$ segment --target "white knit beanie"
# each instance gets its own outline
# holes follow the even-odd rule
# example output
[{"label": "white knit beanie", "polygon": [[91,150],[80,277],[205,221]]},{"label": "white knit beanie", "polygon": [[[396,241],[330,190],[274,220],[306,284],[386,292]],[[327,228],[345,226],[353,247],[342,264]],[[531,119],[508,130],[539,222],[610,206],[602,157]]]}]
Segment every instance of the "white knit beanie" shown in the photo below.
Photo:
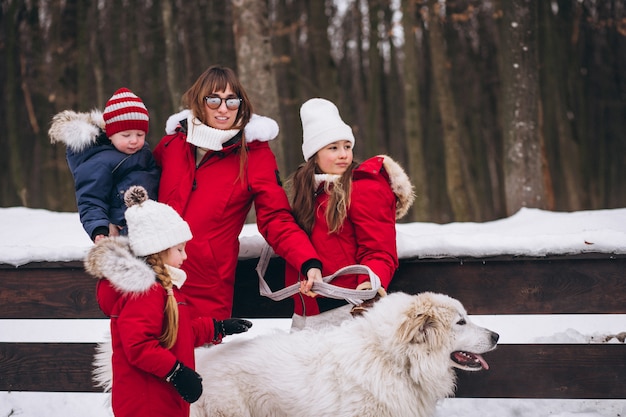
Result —
[{"label": "white knit beanie", "polygon": [[188,225],[173,208],[165,204],[148,199],[147,191],[142,186],[132,186],[124,193],[124,198],[127,208],[125,215],[128,228],[128,236],[131,249],[136,256],[145,256],[154,254],[188,241],[193,237]]},{"label": "white knit beanie", "polygon": [[351,142],[354,147],[355,139],[351,127],[344,122],[341,118],[337,107],[330,101],[320,98],[314,98],[307,101],[301,106],[300,113],[303,130],[303,140],[302,149],[305,162],[318,151],[329,144],[341,140],[347,140]]}]

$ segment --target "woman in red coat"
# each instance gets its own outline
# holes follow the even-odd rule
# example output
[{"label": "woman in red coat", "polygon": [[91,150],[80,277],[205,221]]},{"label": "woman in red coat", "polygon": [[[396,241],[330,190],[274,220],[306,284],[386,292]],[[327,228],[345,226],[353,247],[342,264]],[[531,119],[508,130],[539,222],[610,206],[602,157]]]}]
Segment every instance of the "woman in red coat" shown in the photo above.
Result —
[{"label": "woman in red coat", "polygon": [[[301,117],[303,128],[303,154],[306,162],[299,167],[289,181],[290,198],[294,215],[299,225],[307,232],[323,263],[323,275],[327,276],[348,265],[359,264],[368,266],[380,278],[383,288],[379,291],[383,296],[398,266],[395,221],[406,214],[414,199],[413,188],[407,176],[400,166],[388,156],[381,155],[371,158],[360,164],[353,162],[354,136],[350,127],[343,122],[335,105],[326,99],[314,98],[304,103],[301,108]],[[310,292],[314,279],[302,279],[297,271],[288,266],[286,272],[286,286],[301,281],[301,293],[294,296],[295,307],[293,325],[295,329],[305,327],[305,317],[311,317],[344,305],[344,301],[319,297]],[[332,284],[351,289],[371,289],[368,275],[343,275],[335,278]],[[338,311],[339,320],[349,316],[349,307],[343,307]],[[306,326],[315,321],[308,319]]]},{"label": "woman in red coat", "polygon": [[287,198],[281,184],[275,157],[268,143],[278,135],[278,126],[274,120],[253,114],[252,106],[243,87],[231,69],[213,66],[206,70],[183,96],[183,105],[189,109],[169,118],[166,129],[168,133],[154,149],[154,156],[162,171],[159,189],[159,200],[173,207],[190,225],[194,237],[187,245],[188,258],[183,267],[188,277],[185,290],[195,314],[215,317],[219,319],[230,317],[232,309],[235,274],[239,251],[238,238],[250,209],[254,203],[258,229],[277,254],[285,259],[293,267],[312,279],[321,279],[321,262],[307,235],[299,227],[291,214]]},{"label": "woman in red coat", "polygon": [[192,236],[189,227],[171,207],[148,199],[146,190],[142,187],[132,186],[125,194],[125,201],[129,207],[125,214],[128,227],[128,237],[110,237],[102,239],[90,251],[85,260],[85,269],[99,279],[97,287],[97,300],[101,309],[111,320],[111,346],[104,349],[108,354],[96,358],[98,380],[104,385],[111,388],[111,404],[115,417],[157,417],[188,417],[190,410],[189,403],[195,402],[202,393],[201,377],[195,372],[194,348],[209,343],[219,343],[225,335],[246,331],[253,323],[240,319],[216,320],[210,317],[191,318],[181,289],[186,277],[180,266],[186,258],[185,244]]}]

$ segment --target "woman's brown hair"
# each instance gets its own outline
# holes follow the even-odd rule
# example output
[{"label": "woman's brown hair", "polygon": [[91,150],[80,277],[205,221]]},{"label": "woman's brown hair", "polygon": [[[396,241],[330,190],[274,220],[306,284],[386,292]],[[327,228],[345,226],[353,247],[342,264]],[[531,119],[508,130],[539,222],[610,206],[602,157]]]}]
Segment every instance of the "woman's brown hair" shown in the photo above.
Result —
[{"label": "woman's brown hair", "polygon": [[173,285],[172,280],[162,260],[161,255],[158,253],[147,256],[146,261],[152,268],[155,273],[157,281],[163,286],[167,293],[167,298],[164,312],[165,316],[163,332],[159,339],[166,349],[170,349],[175,343],[177,339],[178,327],[179,322],[178,305],[173,293]]}]

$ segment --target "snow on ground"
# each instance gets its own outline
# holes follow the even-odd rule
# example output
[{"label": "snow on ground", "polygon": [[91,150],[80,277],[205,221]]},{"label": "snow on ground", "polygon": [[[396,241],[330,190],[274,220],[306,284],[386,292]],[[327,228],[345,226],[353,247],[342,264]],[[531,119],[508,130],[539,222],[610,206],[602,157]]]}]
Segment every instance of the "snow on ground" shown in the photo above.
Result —
[{"label": "snow on ground", "polygon": [[[397,224],[398,253],[401,258],[486,257],[502,255],[525,256],[541,256],[592,252],[626,254],[626,209],[597,210],[567,213],[551,212],[535,209],[523,209],[509,218],[483,223],[452,223],[448,224],[420,223]],[[77,213],[62,213],[20,207],[0,208],[0,263],[18,266],[33,262],[80,261],[92,244],[80,224]],[[500,343],[622,343],[626,326],[626,315],[604,315],[475,316],[471,318],[480,325],[493,329],[501,335]],[[532,400],[510,399],[445,399],[438,407],[437,417],[626,417],[626,400]],[[23,416],[71,417],[76,416],[111,417],[106,394],[76,393],[0,392],[0,417]],[[99,342],[108,328],[108,320],[0,320],[0,342]],[[240,259],[257,258],[264,243],[255,225],[246,225],[240,236]],[[251,337],[268,332],[288,330],[289,320],[255,319],[250,333],[231,337]],[[618,336],[606,341],[607,336]]]}]

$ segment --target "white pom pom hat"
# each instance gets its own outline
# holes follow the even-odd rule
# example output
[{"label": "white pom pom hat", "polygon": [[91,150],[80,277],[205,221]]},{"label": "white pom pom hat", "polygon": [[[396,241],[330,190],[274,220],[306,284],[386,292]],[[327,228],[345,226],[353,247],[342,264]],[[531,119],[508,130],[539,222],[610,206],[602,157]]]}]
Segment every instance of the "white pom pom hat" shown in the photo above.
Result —
[{"label": "white pom pom hat", "polygon": [[168,205],[148,199],[147,191],[142,186],[132,186],[125,193],[125,202],[128,207],[125,214],[128,228],[128,236],[131,249],[136,256],[145,256],[154,254],[188,241],[193,237],[188,225],[173,208]]},{"label": "white pom pom hat", "polygon": [[331,101],[320,98],[314,98],[307,101],[301,106],[300,113],[303,130],[303,139],[302,150],[305,161],[307,161],[318,151],[329,144],[341,140],[349,140],[354,147],[355,139],[351,127],[344,122],[341,118],[338,109]]}]

